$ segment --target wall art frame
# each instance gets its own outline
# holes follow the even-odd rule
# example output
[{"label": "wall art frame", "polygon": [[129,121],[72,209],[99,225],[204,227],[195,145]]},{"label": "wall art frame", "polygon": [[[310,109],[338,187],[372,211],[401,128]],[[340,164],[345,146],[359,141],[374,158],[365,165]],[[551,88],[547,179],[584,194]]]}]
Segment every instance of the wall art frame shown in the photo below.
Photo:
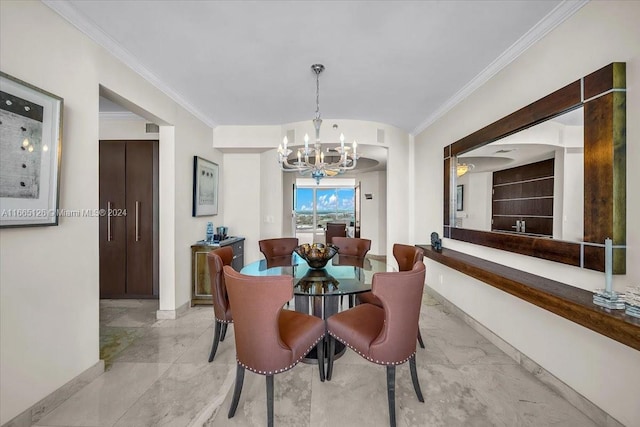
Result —
[{"label": "wall art frame", "polygon": [[39,226],[58,226],[60,189],[63,117],[64,103],[62,98],[0,71],[0,228]]},{"label": "wall art frame", "polygon": [[193,201],[192,216],[196,217],[201,216],[206,216],[217,215],[218,209],[219,166],[215,163],[194,155],[193,195]]}]

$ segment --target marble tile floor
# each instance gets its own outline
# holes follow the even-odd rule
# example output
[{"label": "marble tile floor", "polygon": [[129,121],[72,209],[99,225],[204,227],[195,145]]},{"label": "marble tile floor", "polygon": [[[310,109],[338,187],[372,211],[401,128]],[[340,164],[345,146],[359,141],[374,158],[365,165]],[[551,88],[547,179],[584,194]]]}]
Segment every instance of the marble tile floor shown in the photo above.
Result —
[{"label": "marble tile floor", "polygon": [[[207,363],[214,323],[212,308],[207,306],[194,307],[178,320],[156,320],[157,300],[101,300],[100,305],[100,334],[101,356],[105,361],[106,371],[38,421],[37,426],[262,426],[266,424],[266,394],[264,377],[247,371],[238,409],[234,418],[227,418],[235,375],[235,349],[231,325],[213,363]],[[425,403],[418,402],[412,387],[408,364],[398,366],[396,382],[396,409],[398,426],[593,426],[593,422],[441,305],[425,293],[421,315],[421,331],[427,348],[417,350],[417,366]],[[385,368],[366,361],[348,349],[335,363],[332,382],[320,383],[316,366],[301,363],[290,371],[275,376],[275,424],[279,426],[389,426]]]}]

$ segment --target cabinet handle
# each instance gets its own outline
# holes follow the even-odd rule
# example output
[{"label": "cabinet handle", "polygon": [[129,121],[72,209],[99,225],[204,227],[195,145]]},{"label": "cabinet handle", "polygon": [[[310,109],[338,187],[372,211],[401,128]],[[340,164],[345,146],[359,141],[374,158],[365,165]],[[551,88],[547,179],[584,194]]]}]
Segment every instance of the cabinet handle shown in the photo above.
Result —
[{"label": "cabinet handle", "polygon": [[107,240],[108,242],[112,241],[111,224],[111,214],[112,210],[110,201],[108,201],[107,204]]},{"label": "cabinet handle", "polygon": [[136,200],[135,205],[135,238],[136,242],[140,241],[139,224],[139,212],[140,202]]}]

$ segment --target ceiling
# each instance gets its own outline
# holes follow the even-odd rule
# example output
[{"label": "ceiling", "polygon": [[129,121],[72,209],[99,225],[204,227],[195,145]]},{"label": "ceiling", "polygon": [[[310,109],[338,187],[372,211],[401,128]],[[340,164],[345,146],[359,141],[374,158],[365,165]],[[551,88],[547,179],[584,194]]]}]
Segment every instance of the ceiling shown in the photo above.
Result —
[{"label": "ceiling", "polygon": [[364,120],[391,124],[415,135],[422,130],[583,5],[584,1],[334,1],[139,1],[42,0],[48,5],[195,115],[209,125],[277,125],[312,119],[316,109],[315,76],[309,66],[320,62],[327,68],[320,78],[320,110],[324,119]]}]

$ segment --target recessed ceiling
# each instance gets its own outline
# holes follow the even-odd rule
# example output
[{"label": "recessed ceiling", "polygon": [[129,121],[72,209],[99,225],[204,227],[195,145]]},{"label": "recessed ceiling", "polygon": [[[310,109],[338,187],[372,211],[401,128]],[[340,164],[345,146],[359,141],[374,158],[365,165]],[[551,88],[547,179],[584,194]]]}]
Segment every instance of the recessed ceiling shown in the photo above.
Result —
[{"label": "recessed ceiling", "polygon": [[416,133],[491,76],[529,46],[581,7],[585,2],[541,1],[257,1],[44,1],[47,4],[202,120],[211,125],[276,125],[312,119],[315,111],[315,77],[309,66],[321,62],[327,68],[320,78],[320,110],[324,119],[347,119],[380,122],[396,126],[410,133]]}]

